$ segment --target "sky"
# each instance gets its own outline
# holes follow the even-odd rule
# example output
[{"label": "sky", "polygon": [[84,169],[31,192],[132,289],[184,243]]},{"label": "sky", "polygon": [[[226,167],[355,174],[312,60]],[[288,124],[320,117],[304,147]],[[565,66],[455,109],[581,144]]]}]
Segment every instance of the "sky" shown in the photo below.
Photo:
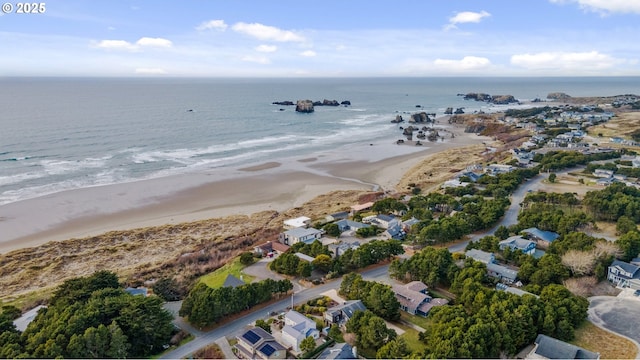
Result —
[{"label": "sky", "polygon": [[94,76],[117,77],[398,77],[453,76],[640,76],[640,0],[325,0],[321,1],[287,0],[174,0],[47,0],[32,13],[16,13],[20,4],[13,0],[7,0],[0,11],[0,76]]}]

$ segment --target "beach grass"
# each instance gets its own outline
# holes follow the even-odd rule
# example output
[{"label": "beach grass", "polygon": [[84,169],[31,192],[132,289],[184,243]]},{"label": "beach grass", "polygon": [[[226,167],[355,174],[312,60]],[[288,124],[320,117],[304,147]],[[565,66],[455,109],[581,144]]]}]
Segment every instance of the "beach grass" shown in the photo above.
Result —
[{"label": "beach grass", "polygon": [[638,352],[637,346],[629,340],[602,329],[588,321],[586,321],[575,330],[575,338],[571,343],[591,351],[599,352],[602,359],[635,359]]},{"label": "beach grass", "polygon": [[242,279],[246,283],[250,283],[253,281],[254,277],[243,273],[242,271],[246,266],[241,263],[239,257],[236,257],[230,262],[210,273],[201,277],[199,281],[204,283],[211,288],[218,288],[223,285],[225,280],[229,274],[234,276],[239,279]]}]

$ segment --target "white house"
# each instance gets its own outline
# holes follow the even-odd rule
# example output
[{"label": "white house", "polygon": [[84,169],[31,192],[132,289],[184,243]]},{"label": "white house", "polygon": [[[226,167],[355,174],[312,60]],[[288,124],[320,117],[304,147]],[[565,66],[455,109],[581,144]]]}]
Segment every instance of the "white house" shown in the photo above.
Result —
[{"label": "white house", "polygon": [[311,219],[307,217],[303,216],[295,218],[291,219],[289,219],[284,221],[284,228],[286,229],[303,228],[307,228],[310,224]]},{"label": "white house", "polygon": [[282,243],[290,246],[294,244],[299,242],[303,242],[309,244],[318,239],[322,237],[323,232],[314,228],[294,228],[286,231],[280,234],[280,240]]},{"label": "white house", "polygon": [[306,338],[310,336],[315,339],[319,339],[319,332],[316,328],[316,323],[312,320],[301,314],[291,309],[285,316],[284,319],[285,325],[282,330],[282,339],[285,345],[291,347],[293,351],[300,352],[300,343]]}]

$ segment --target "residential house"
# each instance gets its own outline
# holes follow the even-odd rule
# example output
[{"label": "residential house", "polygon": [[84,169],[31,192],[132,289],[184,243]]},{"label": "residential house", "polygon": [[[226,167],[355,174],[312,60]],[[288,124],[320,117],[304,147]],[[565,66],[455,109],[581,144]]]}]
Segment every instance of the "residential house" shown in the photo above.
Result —
[{"label": "residential house", "polygon": [[562,341],[542,334],[539,334],[535,340],[534,347],[528,355],[524,359],[598,359],[600,358],[600,354],[585,349]]},{"label": "residential house", "polygon": [[487,266],[487,271],[488,275],[496,278],[502,282],[509,284],[514,283],[517,278],[517,270],[512,269],[495,263],[488,263]]},{"label": "residential house", "polygon": [[601,186],[606,186],[604,187],[611,185],[616,180],[613,178],[601,178],[597,180],[596,181],[596,185]]},{"label": "residential house", "polygon": [[305,228],[309,227],[311,219],[307,217],[303,216],[291,219],[289,219],[284,221],[284,228],[286,229]]},{"label": "residential house", "polygon": [[400,225],[400,220],[394,216],[382,214],[373,216],[369,216],[363,219],[363,222],[368,222],[374,225],[384,229],[388,229],[391,227]]},{"label": "residential house", "polygon": [[496,283],[496,290],[514,294],[521,297],[525,295],[530,295],[539,298],[539,296],[515,287],[511,287],[507,285],[502,283],[498,283],[497,285]]},{"label": "residential house", "polygon": [[345,211],[341,211],[343,212],[337,212],[326,216],[325,219],[326,222],[332,222],[334,221],[347,219],[349,215],[349,212]]},{"label": "residential house", "polygon": [[324,314],[324,320],[326,325],[330,326],[333,324],[337,324],[341,326],[345,324],[353,315],[357,311],[363,311],[367,310],[361,300],[349,300],[340,305],[335,306],[327,309]]},{"label": "residential house", "polygon": [[396,224],[388,228],[384,231],[382,235],[389,239],[402,240],[405,238],[406,234],[399,222],[396,223]]},{"label": "residential house", "polygon": [[487,166],[485,172],[488,174],[492,175],[496,175],[506,173],[508,173],[514,170],[514,167],[510,165],[500,164],[492,164]]},{"label": "residential house", "polygon": [[309,244],[318,239],[322,237],[323,232],[314,228],[295,228],[286,231],[280,234],[280,241],[285,244],[290,246],[299,242],[303,242]]},{"label": "residential house", "polygon": [[403,222],[402,221],[402,226],[405,233],[410,232],[413,226],[414,225],[420,222],[420,220],[416,219],[413,217]]},{"label": "residential house", "polygon": [[640,266],[618,260],[614,260],[612,264],[608,268],[608,280],[614,284],[619,287],[630,287],[634,288],[640,284]]},{"label": "residential house", "polygon": [[323,351],[316,359],[358,359],[356,348],[352,346],[345,342],[346,343],[336,343],[330,346]]},{"label": "residential house", "polygon": [[595,169],[595,171],[591,174],[594,176],[600,178],[609,178],[613,177],[614,173],[614,171],[613,170],[599,169]]},{"label": "residential house", "polygon": [[365,228],[370,226],[370,225],[359,222],[354,221],[350,220],[345,219],[341,220],[340,220],[335,223],[338,227],[341,233],[342,232],[352,230],[356,231],[361,228]]},{"label": "residential house", "polygon": [[273,253],[273,245],[271,241],[269,241],[265,243],[254,247],[254,253],[258,255],[263,257],[269,255],[267,254]]},{"label": "residential house", "polygon": [[368,210],[374,205],[374,202],[366,202],[368,203],[361,204],[357,204],[350,207],[351,211],[351,214],[354,214],[361,211]]},{"label": "residential house", "polygon": [[495,261],[495,256],[493,253],[489,253],[481,250],[476,249],[472,249],[470,250],[469,250],[465,253],[466,257],[469,257],[477,261],[479,261],[485,264],[494,263]]},{"label": "residential house", "polygon": [[235,288],[241,286],[246,284],[243,280],[239,279],[233,275],[232,274],[228,274],[224,282],[222,287],[230,287]]},{"label": "residential house", "polygon": [[333,253],[334,257],[340,256],[344,254],[347,250],[352,249],[354,250],[360,247],[360,243],[357,241],[353,242],[346,243],[348,242],[346,242],[338,244],[332,244],[328,245],[328,249]]},{"label": "residential house", "polygon": [[290,246],[284,244],[279,242],[273,242],[272,245],[272,250],[274,253],[281,254],[286,252],[289,250]]},{"label": "residential house", "polygon": [[525,239],[521,236],[512,236],[506,239],[499,242],[499,248],[502,250],[509,248],[513,251],[518,250],[527,255],[531,255],[535,252],[536,244],[534,241],[529,240]]},{"label": "residential house", "polygon": [[287,354],[285,347],[276,341],[274,337],[263,329],[258,327],[253,327],[235,338],[238,340],[235,346],[237,350],[237,357],[245,359],[285,359]]},{"label": "residential house", "polygon": [[413,281],[403,285],[393,285],[392,288],[396,298],[400,304],[400,309],[413,315],[427,316],[431,308],[435,306],[439,306],[447,304],[449,300],[438,298],[434,299],[427,294],[427,285],[419,281]]},{"label": "residential house", "polygon": [[284,344],[290,346],[293,351],[300,352],[300,345],[303,340],[310,336],[315,339],[319,339],[319,332],[316,328],[316,322],[293,310],[289,310],[285,315],[284,320],[285,325],[282,330],[282,340]]},{"label": "residential house", "polygon": [[548,248],[549,244],[558,238],[559,234],[549,231],[544,231],[534,227],[532,228],[528,228],[521,231],[523,233],[530,239],[536,241],[537,245],[543,248]]}]

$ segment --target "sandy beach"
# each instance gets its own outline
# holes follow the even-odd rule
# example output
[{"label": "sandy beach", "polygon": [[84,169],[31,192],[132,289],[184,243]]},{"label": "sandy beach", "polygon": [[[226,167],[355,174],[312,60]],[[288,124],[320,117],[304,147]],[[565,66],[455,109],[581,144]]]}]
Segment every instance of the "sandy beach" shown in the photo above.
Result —
[{"label": "sandy beach", "polygon": [[457,136],[444,142],[431,143],[425,142],[424,146],[396,145],[392,138],[373,143],[359,143],[316,154],[312,157],[279,159],[265,163],[253,164],[239,168],[219,168],[200,173],[193,173],[126,183],[71,190],[0,206],[0,254],[18,249],[37,246],[49,242],[96,235],[109,231],[179,223],[235,215],[248,215],[265,210],[283,211],[300,205],[319,195],[335,190],[381,190],[393,192],[400,179],[412,167],[426,157],[448,149],[481,143],[488,138],[464,133],[461,128],[449,128]]}]

